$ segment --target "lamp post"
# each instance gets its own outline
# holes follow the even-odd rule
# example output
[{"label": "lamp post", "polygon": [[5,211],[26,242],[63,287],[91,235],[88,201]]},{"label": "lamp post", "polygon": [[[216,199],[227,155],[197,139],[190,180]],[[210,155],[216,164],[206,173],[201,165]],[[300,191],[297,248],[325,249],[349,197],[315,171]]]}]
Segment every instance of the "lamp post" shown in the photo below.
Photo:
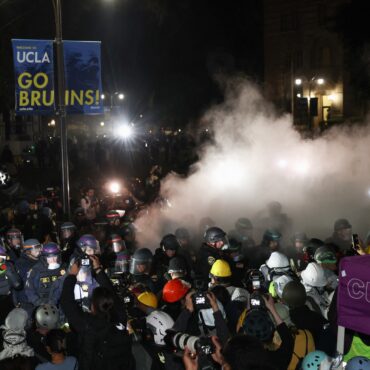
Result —
[{"label": "lamp post", "polygon": [[69,167],[68,158],[67,135],[66,109],[65,104],[65,82],[64,59],[64,55],[62,37],[62,7],[61,0],[53,0],[55,15],[55,20],[56,36],[55,41],[56,45],[57,67],[58,93],[58,102],[57,115],[60,127],[61,147],[62,187],[63,208],[64,214],[70,217],[70,204]]}]

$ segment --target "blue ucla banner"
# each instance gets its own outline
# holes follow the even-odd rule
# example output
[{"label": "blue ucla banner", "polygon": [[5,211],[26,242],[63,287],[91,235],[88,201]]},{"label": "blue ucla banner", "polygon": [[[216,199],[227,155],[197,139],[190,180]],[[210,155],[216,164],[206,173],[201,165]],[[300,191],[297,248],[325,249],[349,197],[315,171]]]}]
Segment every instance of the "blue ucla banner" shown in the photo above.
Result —
[{"label": "blue ucla banner", "polygon": [[48,40],[12,40],[14,61],[15,81],[16,114],[53,114],[54,110],[54,83],[53,46],[53,42]]},{"label": "blue ucla banner", "polygon": [[100,114],[104,113],[103,103],[101,97],[102,93],[101,70],[101,42],[77,41],[63,41],[64,49],[64,57],[66,81],[66,91],[65,100],[68,113],[91,114]]},{"label": "blue ucla banner", "polygon": [[[53,40],[26,40],[12,39],[15,76],[16,114],[55,114],[55,101],[53,51]],[[63,41],[64,51],[65,83],[66,81],[65,102],[67,113],[71,114],[100,114],[105,113],[101,97],[102,93],[101,70],[101,43],[84,41]]]}]

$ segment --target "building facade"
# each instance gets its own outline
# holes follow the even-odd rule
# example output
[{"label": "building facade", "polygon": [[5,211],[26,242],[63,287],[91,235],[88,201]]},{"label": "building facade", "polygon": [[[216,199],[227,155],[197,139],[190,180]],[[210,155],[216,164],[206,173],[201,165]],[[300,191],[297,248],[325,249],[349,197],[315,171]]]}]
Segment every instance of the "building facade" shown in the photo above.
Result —
[{"label": "building facade", "polygon": [[292,112],[295,124],[311,128],[341,121],[346,117],[352,116],[350,89],[347,82],[349,78],[346,74],[344,48],[340,36],[335,31],[336,18],[340,9],[349,0],[264,0],[264,65],[265,93],[267,98],[275,103],[279,110]]}]

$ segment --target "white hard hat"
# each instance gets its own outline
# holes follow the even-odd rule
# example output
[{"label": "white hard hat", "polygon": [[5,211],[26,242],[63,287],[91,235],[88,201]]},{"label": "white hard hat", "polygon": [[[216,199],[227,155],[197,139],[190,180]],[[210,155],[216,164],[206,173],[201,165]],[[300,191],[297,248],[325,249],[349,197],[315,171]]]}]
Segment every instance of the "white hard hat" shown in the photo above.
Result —
[{"label": "white hard hat", "polygon": [[150,313],[146,318],[146,324],[148,328],[152,331],[154,338],[155,344],[160,345],[165,345],[164,339],[167,330],[172,328],[174,324],[173,320],[168,314],[164,312],[159,310],[155,310]]},{"label": "white hard hat", "polygon": [[280,298],[282,298],[283,291],[286,284],[293,280],[294,279],[290,276],[286,275],[282,275],[273,279],[273,283],[274,285],[275,291]]},{"label": "white hard hat", "polygon": [[322,267],[322,266],[314,262],[310,262],[312,263],[309,263],[304,271],[302,271],[301,276],[303,284],[306,285],[313,287],[322,287],[326,286],[328,282],[323,268]]},{"label": "white hard hat", "polygon": [[283,254],[279,252],[272,252],[269,258],[266,262],[266,264],[270,269],[277,268],[290,268],[290,266],[288,258]]}]

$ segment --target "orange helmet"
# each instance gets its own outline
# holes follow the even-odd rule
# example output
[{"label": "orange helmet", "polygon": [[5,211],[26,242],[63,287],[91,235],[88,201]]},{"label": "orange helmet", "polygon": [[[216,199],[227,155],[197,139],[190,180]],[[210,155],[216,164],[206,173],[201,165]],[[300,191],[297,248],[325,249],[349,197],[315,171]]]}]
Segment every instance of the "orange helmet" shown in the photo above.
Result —
[{"label": "orange helmet", "polygon": [[174,279],[167,282],[164,287],[162,296],[164,301],[169,303],[173,303],[178,301],[184,297],[190,289],[190,284],[180,279]]}]

